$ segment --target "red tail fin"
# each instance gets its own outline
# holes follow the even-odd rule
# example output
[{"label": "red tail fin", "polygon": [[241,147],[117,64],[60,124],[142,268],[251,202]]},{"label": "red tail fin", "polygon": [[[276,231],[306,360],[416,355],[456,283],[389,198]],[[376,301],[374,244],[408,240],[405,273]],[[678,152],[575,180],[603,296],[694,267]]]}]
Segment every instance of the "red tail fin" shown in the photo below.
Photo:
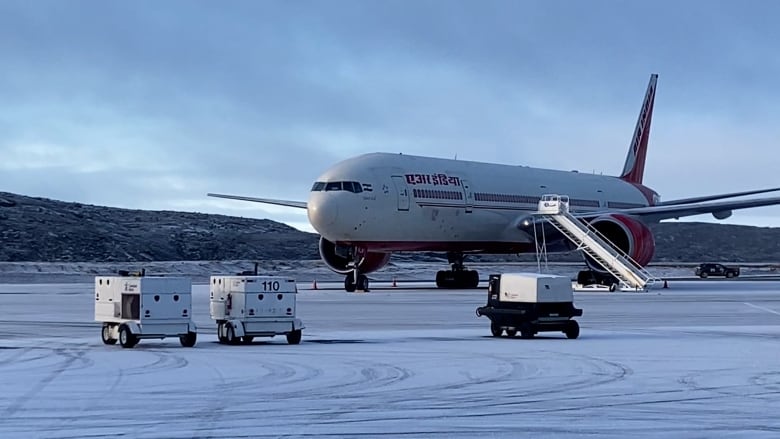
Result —
[{"label": "red tail fin", "polygon": [[642,183],[648,144],[658,74],[652,74],[640,112],[635,130],[626,159],[623,171],[620,178],[629,182],[638,184]]}]

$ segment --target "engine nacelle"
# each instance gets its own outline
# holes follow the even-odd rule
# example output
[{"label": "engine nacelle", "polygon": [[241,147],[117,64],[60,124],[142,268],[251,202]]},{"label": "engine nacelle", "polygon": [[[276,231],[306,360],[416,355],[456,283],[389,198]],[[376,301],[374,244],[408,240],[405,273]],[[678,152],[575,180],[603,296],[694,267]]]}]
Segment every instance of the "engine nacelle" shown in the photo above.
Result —
[{"label": "engine nacelle", "polygon": [[712,212],[712,216],[717,219],[722,220],[726,219],[732,216],[732,211],[730,210],[726,210],[724,211]]},{"label": "engine nacelle", "polygon": [[[644,224],[628,216],[620,214],[609,214],[597,218],[589,223],[611,242],[627,254],[642,267],[646,266],[653,258],[655,251],[655,243],[651,230]],[[592,270],[600,272],[606,272],[601,266],[590,258],[586,257],[586,263]]]},{"label": "engine nacelle", "polygon": [[[335,272],[342,274],[349,274],[353,268],[348,265],[352,261],[353,255],[357,254],[354,247],[338,245],[321,237],[319,243],[319,252],[322,259],[329,268]],[[361,273],[370,273],[380,269],[390,261],[391,253],[368,252],[363,256],[357,256],[357,267]]]}]

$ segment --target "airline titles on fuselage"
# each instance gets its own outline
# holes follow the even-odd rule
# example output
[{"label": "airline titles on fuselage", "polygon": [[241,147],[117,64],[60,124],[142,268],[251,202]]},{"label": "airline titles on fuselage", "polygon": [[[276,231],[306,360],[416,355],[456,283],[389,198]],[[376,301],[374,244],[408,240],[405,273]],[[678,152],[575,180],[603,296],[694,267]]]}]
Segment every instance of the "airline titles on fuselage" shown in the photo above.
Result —
[{"label": "airline titles on fuselage", "polygon": [[444,174],[405,174],[406,182],[412,185],[420,184],[439,185],[449,185],[460,186],[461,182],[459,177],[451,176]]}]

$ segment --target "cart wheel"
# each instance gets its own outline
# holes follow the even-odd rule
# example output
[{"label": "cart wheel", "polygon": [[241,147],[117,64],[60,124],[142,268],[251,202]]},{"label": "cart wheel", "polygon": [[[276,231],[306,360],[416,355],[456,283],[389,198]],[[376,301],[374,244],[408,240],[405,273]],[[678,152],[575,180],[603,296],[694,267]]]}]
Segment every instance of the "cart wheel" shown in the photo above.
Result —
[{"label": "cart wheel", "polygon": [[502,335],[503,331],[503,330],[499,325],[495,324],[491,324],[491,332],[494,338],[495,337],[499,337]]},{"label": "cart wheel", "polygon": [[112,345],[116,344],[117,340],[117,339],[111,337],[111,326],[107,324],[104,324],[102,328],[101,337],[104,344],[108,345]]},{"label": "cart wheel", "polygon": [[577,321],[573,320],[570,320],[569,324],[568,324],[566,329],[563,331],[567,338],[570,339],[574,339],[578,338],[580,330]]},{"label": "cart wheel", "polygon": [[300,330],[294,330],[286,334],[286,339],[287,337],[288,344],[295,345],[300,343],[302,336],[302,331]]},{"label": "cart wheel", "polygon": [[517,330],[516,328],[512,328],[510,329],[506,329],[506,333],[508,337],[512,338],[516,336],[517,334]]},{"label": "cart wheel", "polygon": [[521,338],[525,339],[529,339],[533,338],[534,334],[534,332],[533,328],[531,324],[526,322],[522,324],[520,328]]},{"label": "cart wheel", "polygon": [[217,326],[217,334],[219,343],[223,344],[227,343],[225,337],[221,334],[223,333],[224,325],[223,323],[218,323]]},{"label": "cart wheel", "polygon": [[247,345],[252,343],[254,338],[253,336],[243,336],[242,339],[242,343]]},{"label": "cart wheel", "polygon": [[123,324],[119,329],[119,341],[120,345],[124,348],[132,348],[138,343],[139,339],[131,332],[127,326]]},{"label": "cart wheel", "polygon": [[225,339],[227,344],[231,344],[232,345],[236,344],[240,341],[239,340],[235,335],[235,331],[232,325],[232,324],[227,323],[229,324],[226,324],[226,334]]},{"label": "cart wheel", "polygon": [[183,334],[179,336],[180,342],[183,347],[192,347],[196,344],[197,334],[194,332],[188,332],[187,334]]},{"label": "cart wheel", "polygon": [[610,292],[614,292],[618,290],[619,285],[616,283],[614,283],[610,285],[609,290]]}]

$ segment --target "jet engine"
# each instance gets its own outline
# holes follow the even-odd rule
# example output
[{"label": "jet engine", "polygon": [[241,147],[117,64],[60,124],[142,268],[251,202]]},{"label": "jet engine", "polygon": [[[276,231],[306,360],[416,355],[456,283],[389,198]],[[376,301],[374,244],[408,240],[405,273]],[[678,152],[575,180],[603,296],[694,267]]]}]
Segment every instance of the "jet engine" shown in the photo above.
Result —
[{"label": "jet engine", "polygon": [[[642,267],[646,266],[653,258],[655,250],[655,243],[651,230],[644,224],[628,216],[620,214],[610,214],[596,218],[589,223],[611,242],[627,254]],[[601,266],[589,257],[585,256],[585,261],[592,270],[603,273],[606,272]]]},{"label": "jet engine", "polygon": [[338,245],[321,237],[319,243],[319,252],[322,259],[329,268],[335,272],[342,274],[347,274],[351,272],[352,268],[349,264],[353,259],[353,257],[357,258],[356,263],[360,273],[370,273],[380,269],[390,261],[391,253],[368,252],[363,256],[358,256],[355,247],[342,245]]}]

